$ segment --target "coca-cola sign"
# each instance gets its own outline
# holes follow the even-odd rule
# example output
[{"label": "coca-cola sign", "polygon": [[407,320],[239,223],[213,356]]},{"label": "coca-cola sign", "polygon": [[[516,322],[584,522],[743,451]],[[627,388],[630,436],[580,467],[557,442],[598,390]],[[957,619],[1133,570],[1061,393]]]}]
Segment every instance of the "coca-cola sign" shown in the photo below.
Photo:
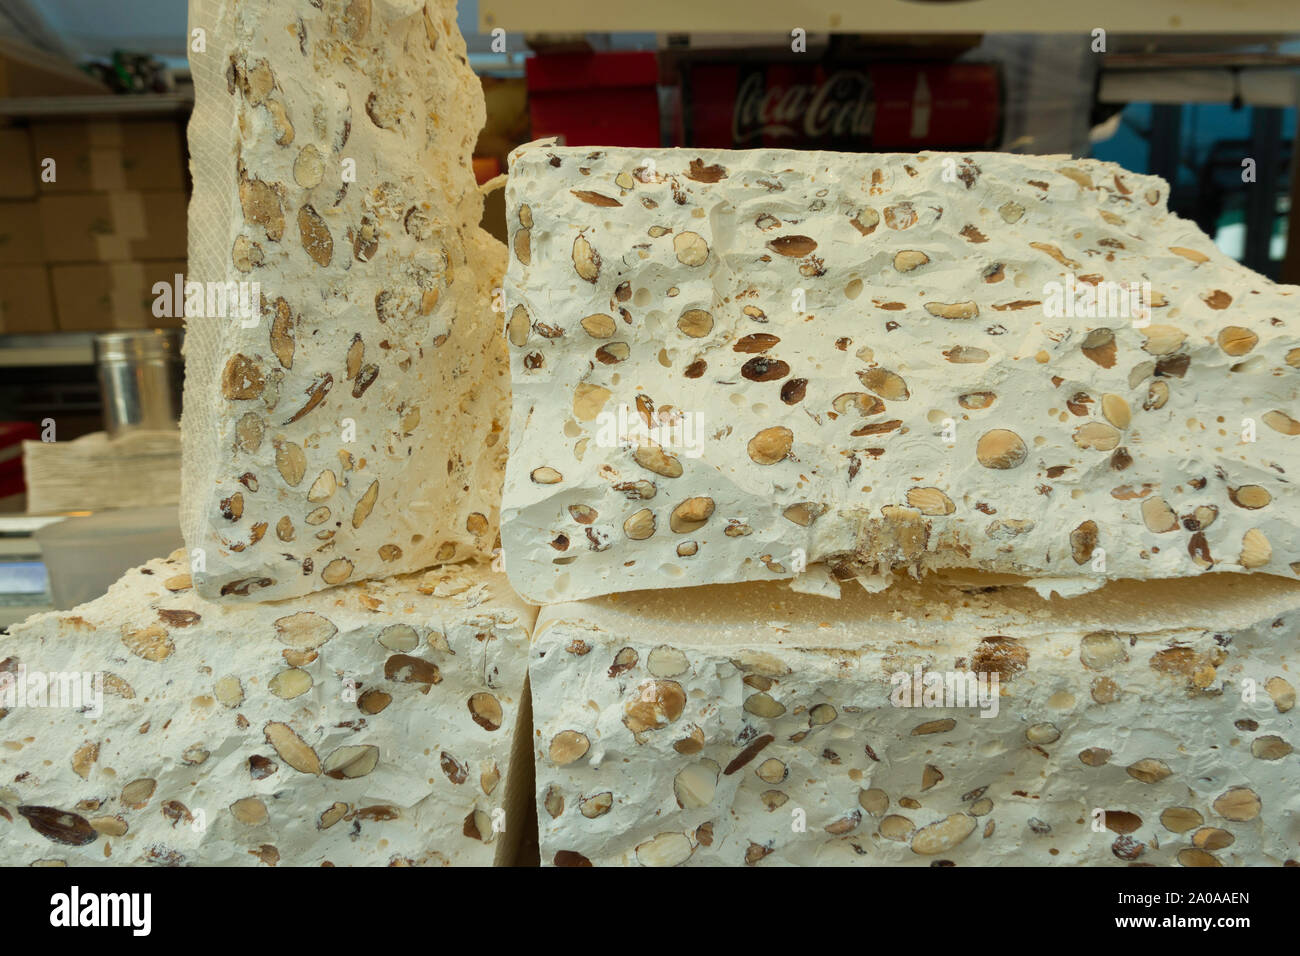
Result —
[{"label": "coca-cola sign", "polygon": [[868,138],[871,133],[873,114],[870,80],[866,74],[858,71],[839,70],[820,83],[796,83],[783,86],[767,87],[763,72],[749,72],[738,90],[733,112],[732,138],[735,143],[743,143],[758,137],[786,137],[796,140],[816,141],[849,137]]},{"label": "coca-cola sign", "polygon": [[982,64],[924,63],[888,63],[869,66],[738,61],[685,64],[682,71],[685,145],[726,148],[773,147],[840,149],[844,150],[996,147],[998,143],[1000,88],[997,66]]}]

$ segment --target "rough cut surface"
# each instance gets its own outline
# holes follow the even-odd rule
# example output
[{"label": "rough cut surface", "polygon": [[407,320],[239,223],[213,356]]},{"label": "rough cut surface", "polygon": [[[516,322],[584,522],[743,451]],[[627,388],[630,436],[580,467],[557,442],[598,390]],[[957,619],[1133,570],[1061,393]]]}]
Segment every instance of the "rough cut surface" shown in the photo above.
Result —
[{"label": "rough cut surface", "polygon": [[469,68],[449,0],[292,0],[270,4],[251,0],[192,0],[191,27],[206,30],[208,52],[195,56],[196,109],[189,129],[195,188],[190,213],[190,280],[259,283],[263,316],[251,329],[235,318],[188,318],[182,526],[194,559],[195,585],[204,597],[269,600],[492,552],[495,543],[504,453],[506,360],[490,295],[504,268],[504,247],[478,228],[483,204],[470,170],[471,151],[485,114],[480,84]]},{"label": "rough cut surface", "polygon": [[[1118,578],[1166,578],[1245,569],[1290,576],[1300,568],[1299,502],[1292,477],[1300,466],[1300,341],[1295,288],[1276,285],[1221,255],[1196,226],[1167,212],[1167,184],[1103,162],[1003,154],[843,154],[779,151],[592,150],[529,144],[513,154],[507,195],[511,246],[505,301],[513,374],[513,428],[502,515],[507,571],[520,594],[540,603],[624,590],[790,577],[806,562],[824,561],[845,578],[956,565],[1033,576],[1041,588],[1076,593]],[[619,445],[619,407],[634,431],[677,421],[681,434],[658,432],[659,444]],[[1150,283],[1146,325],[1109,284]],[[1091,307],[1074,289],[1098,291]]]},{"label": "rough cut surface", "polygon": [[179,553],[127,573],[105,596],[71,611],[37,615],[0,638],[0,670],[10,674],[103,673],[103,709],[99,719],[71,708],[0,707],[0,859],[13,866],[56,860],[72,865],[428,865],[509,863],[523,834],[529,783],[526,678],[527,644],[535,611],[516,600],[502,576],[471,565],[355,585],[287,603],[230,605],[203,601],[192,592]]},{"label": "rough cut surface", "polygon": [[[945,860],[961,865],[1179,864],[1189,866],[1296,864],[1299,801],[1294,673],[1300,624],[1300,585],[1266,576],[1220,575],[1213,590],[1196,581],[1111,584],[1087,596],[1044,599],[1021,587],[905,582],[874,596],[856,588],[837,603],[791,593],[780,583],[762,583],[619,596],[541,609],[531,663],[541,861],[560,865],[789,864],[926,865]],[[892,673],[937,672],[998,673],[998,716],[984,718],[976,708],[891,707]]]}]

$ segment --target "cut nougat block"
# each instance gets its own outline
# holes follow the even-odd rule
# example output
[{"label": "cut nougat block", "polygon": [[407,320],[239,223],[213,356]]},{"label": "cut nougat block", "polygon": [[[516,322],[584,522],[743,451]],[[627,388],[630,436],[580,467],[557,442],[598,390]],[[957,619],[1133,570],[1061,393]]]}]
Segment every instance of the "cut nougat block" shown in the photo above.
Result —
[{"label": "cut nougat block", "polygon": [[501,531],[508,572],[521,595],[545,603],[625,590],[785,577],[818,560],[857,576],[950,566],[1034,576],[1068,594],[1122,578],[1168,578],[1221,570],[1293,574],[1300,566],[1300,506],[1291,477],[1300,466],[1300,296],[1226,258],[1195,225],[1168,212],[1166,183],[1102,162],[1005,154],[834,154],[825,152],[586,149],[529,144],[513,154],[507,196],[511,246],[505,301],[513,374],[513,419]]},{"label": "cut nougat block", "polygon": [[15,865],[57,860],[73,865],[486,865],[512,862],[531,810],[528,703],[525,687],[528,638],[536,612],[514,597],[503,576],[472,565],[352,585],[288,602],[231,605],[207,602],[193,592],[179,554],[128,572],[105,596],[69,611],[37,615],[0,638],[0,858]]},{"label": "cut nougat block", "polygon": [[531,664],[541,857],[544,864],[1048,865],[1145,863],[1196,866],[1293,863],[1299,858],[1294,811],[1299,726],[1294,705],[1300,629],[1300,584],[1269,576],[1220,575],[1212,589],[1195,580],[1114,584],[1068,601],[988,580],[904,583],[872,596],[859,588],[835,601],[793,593],[776,581],[639,593],[545,607],[539,612]]},{"label": "cut nougat block", "polygon": [[260,313],[226,317],[188,309],[182,523],[198,591],[206,598],[271,600],[486,554],[495,546],[504,458],[508,368],[492,294],[505,268],[505,247],[478,227],[483,204],[471,170],[471,153],[485,114],[481,84],[468,67],[451,0],[289,0],[272,4],[192,0],[191,28],[206,30],[207,51],[193,55],[197,105],[189,129],[195,187],[189,226],[191,280],[260,296]]}]

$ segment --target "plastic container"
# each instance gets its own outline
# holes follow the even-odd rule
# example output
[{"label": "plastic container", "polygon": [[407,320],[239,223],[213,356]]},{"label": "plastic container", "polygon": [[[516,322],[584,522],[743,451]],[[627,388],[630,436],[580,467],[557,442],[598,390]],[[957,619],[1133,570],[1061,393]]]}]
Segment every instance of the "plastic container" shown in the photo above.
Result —
[{"label": "plastic container", "polygon": [[109,586],[128,570],[183,546],[177,505],[165,507],[106,511],[84,516],[74,516],[34,531],[48,573],[50,594],[55,609],[66,610],[105,594]]}]

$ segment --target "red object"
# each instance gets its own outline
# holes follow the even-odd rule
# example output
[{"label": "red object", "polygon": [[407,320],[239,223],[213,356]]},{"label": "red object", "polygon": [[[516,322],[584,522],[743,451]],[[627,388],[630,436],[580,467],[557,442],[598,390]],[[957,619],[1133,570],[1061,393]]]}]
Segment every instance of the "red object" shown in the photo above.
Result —
[{"label": "red object", "polygon": [[656,147],[660,144],[657,61],[654,52],[598,52],[567,54],[540,54],[525,61],[532,138],[560,137],[562,145]]},{"label": "red object", "polygon": [[992,147],[999,141],[1001,83],[997,65],[969,63],[884,63],[867,66],[744,61],[683,66],[686,145],[719,148],[785,147],[860,150]]},{"label": "red object", "polygon": [[499,159],[495,157],[476,157],[472,158],[472,167],[478,185],[482,185],[501,173],[501,164]]},{"label": "red object", "polygon": [[26,489],[24,475],[21,458],[16,458],[0,463],[0,499],[23,493]]},{"label": "red object", "polygon": [[22,421],[0,421],[0,500],[25,492],[25,482],[22,461],[22,440],[36,440],[40,438],[40,428],[34,423]]},{"label": "red object", "polygon": [[0,421],[0,462],[7,462],[13,460],[21,460],[22,450],[21,442],[25,440],[38,440],[40,436],[40,428],[34,423],[23,421]]}]

